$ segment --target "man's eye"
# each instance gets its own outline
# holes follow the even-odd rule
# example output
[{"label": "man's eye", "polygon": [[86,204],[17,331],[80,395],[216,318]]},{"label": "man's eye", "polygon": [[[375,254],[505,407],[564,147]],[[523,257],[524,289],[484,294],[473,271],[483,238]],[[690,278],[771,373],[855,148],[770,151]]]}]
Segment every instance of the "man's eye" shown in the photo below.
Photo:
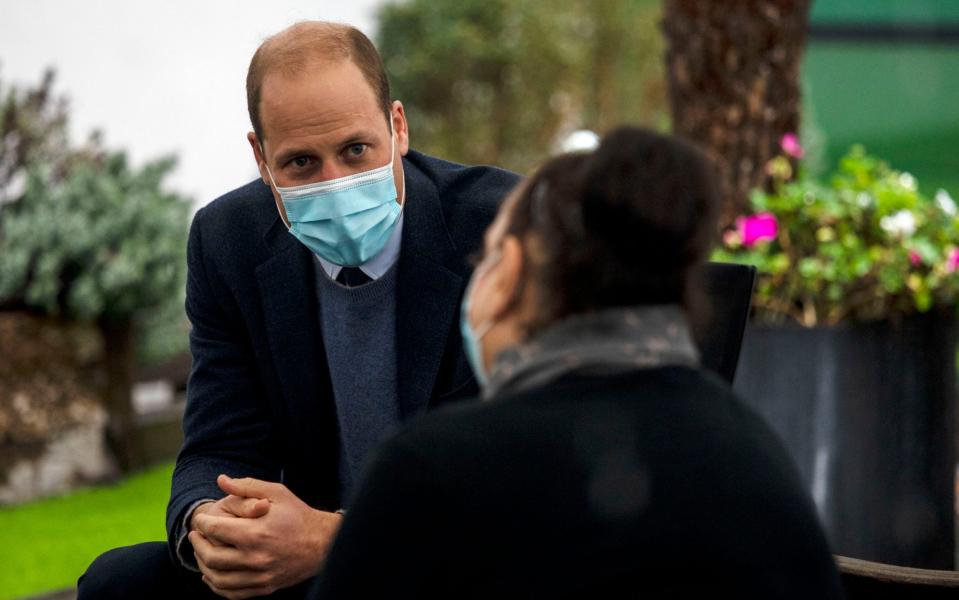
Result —
[{"label": "man's eye", "polygon": [[361,144],[353,144],[347,147],[346,151],[348,156],[353,158],[358,157],[363,155],[366,150],[367,146],[365,144]]},{"label": "man's eye", "polygon": [[293,159],[291,162],[295,167],[302,168],[308,166],[310,163],[310,159],[304,156],[300,156]]}]

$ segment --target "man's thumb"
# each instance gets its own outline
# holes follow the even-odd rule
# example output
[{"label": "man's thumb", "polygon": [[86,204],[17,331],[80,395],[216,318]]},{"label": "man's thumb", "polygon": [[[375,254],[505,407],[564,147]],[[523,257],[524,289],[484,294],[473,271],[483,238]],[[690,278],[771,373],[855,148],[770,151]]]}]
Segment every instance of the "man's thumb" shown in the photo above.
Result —
[{"label": "man's thumb", "polygon": [[235,479],[221,474],[217,479],[217,483],[220,489],[229,494],[242,497],[251,498],[269,499],[276,496],[277,488],[277,484],[252,478],[239,478]]}]

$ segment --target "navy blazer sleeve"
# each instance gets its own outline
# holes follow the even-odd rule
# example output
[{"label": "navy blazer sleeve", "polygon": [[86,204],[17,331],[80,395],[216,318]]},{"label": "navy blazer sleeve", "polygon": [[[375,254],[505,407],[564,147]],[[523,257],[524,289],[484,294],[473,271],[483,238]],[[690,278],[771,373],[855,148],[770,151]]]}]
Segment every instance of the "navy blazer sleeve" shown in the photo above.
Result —
[{"label": "navy blazer sleeve", "polygon": [[226,495],[216,486],[216,477],[222,473],[235,477],[251,477],[273,481],[279,480],[279,469],[271,436],[271,422],[262,385],[256,374],[252,347],[242,330],[244,322],[225,283],[218,275],[210,245],[217,241],[204,238],[204,224],[209,217],[208,209],[201,209],[194,218],[189,235],[186,311],[191,322],[190,343],[193,360],[183,425],[185,439],[174,470],[170,500],[167,509],[167,532],[173,558],[177,562],[176,546],[179,526],[187,509],[197,501],[206,498],[218,499]]}]

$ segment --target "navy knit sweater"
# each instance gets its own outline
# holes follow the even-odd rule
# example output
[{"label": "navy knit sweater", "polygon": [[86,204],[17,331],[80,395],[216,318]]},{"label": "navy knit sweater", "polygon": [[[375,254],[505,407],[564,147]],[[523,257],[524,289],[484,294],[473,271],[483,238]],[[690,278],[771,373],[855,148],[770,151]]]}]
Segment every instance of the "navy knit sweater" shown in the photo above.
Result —
[{"label": "navy knit sweater", "polygon": [[357,479],[369,450],[395,430],[401,419],[397,395],[396,344],[396,264],[380,278],[358,287],[348,288],[331,280],[318,263],[316,273],[319,320],[330,373],[340,435],[340,451],[339,472],[341,505],[346,505],[353,482]]}]

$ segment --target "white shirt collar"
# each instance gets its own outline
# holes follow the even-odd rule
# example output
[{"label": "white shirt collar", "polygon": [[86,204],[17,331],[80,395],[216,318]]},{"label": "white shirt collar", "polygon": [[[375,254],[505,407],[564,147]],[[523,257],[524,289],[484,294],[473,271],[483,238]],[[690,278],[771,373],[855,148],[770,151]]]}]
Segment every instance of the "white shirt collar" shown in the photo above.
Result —
[{"label": "white shirt collar", "polygon": [[[381,251],[359,267],[366,275],[375,280],[385,274],[397,261],[400,253],[404,213],[405,209],[400,214],[388,240]],[[324,271],[334,281],[343,267],[314,254],[315,259],[319,261]]]}]

